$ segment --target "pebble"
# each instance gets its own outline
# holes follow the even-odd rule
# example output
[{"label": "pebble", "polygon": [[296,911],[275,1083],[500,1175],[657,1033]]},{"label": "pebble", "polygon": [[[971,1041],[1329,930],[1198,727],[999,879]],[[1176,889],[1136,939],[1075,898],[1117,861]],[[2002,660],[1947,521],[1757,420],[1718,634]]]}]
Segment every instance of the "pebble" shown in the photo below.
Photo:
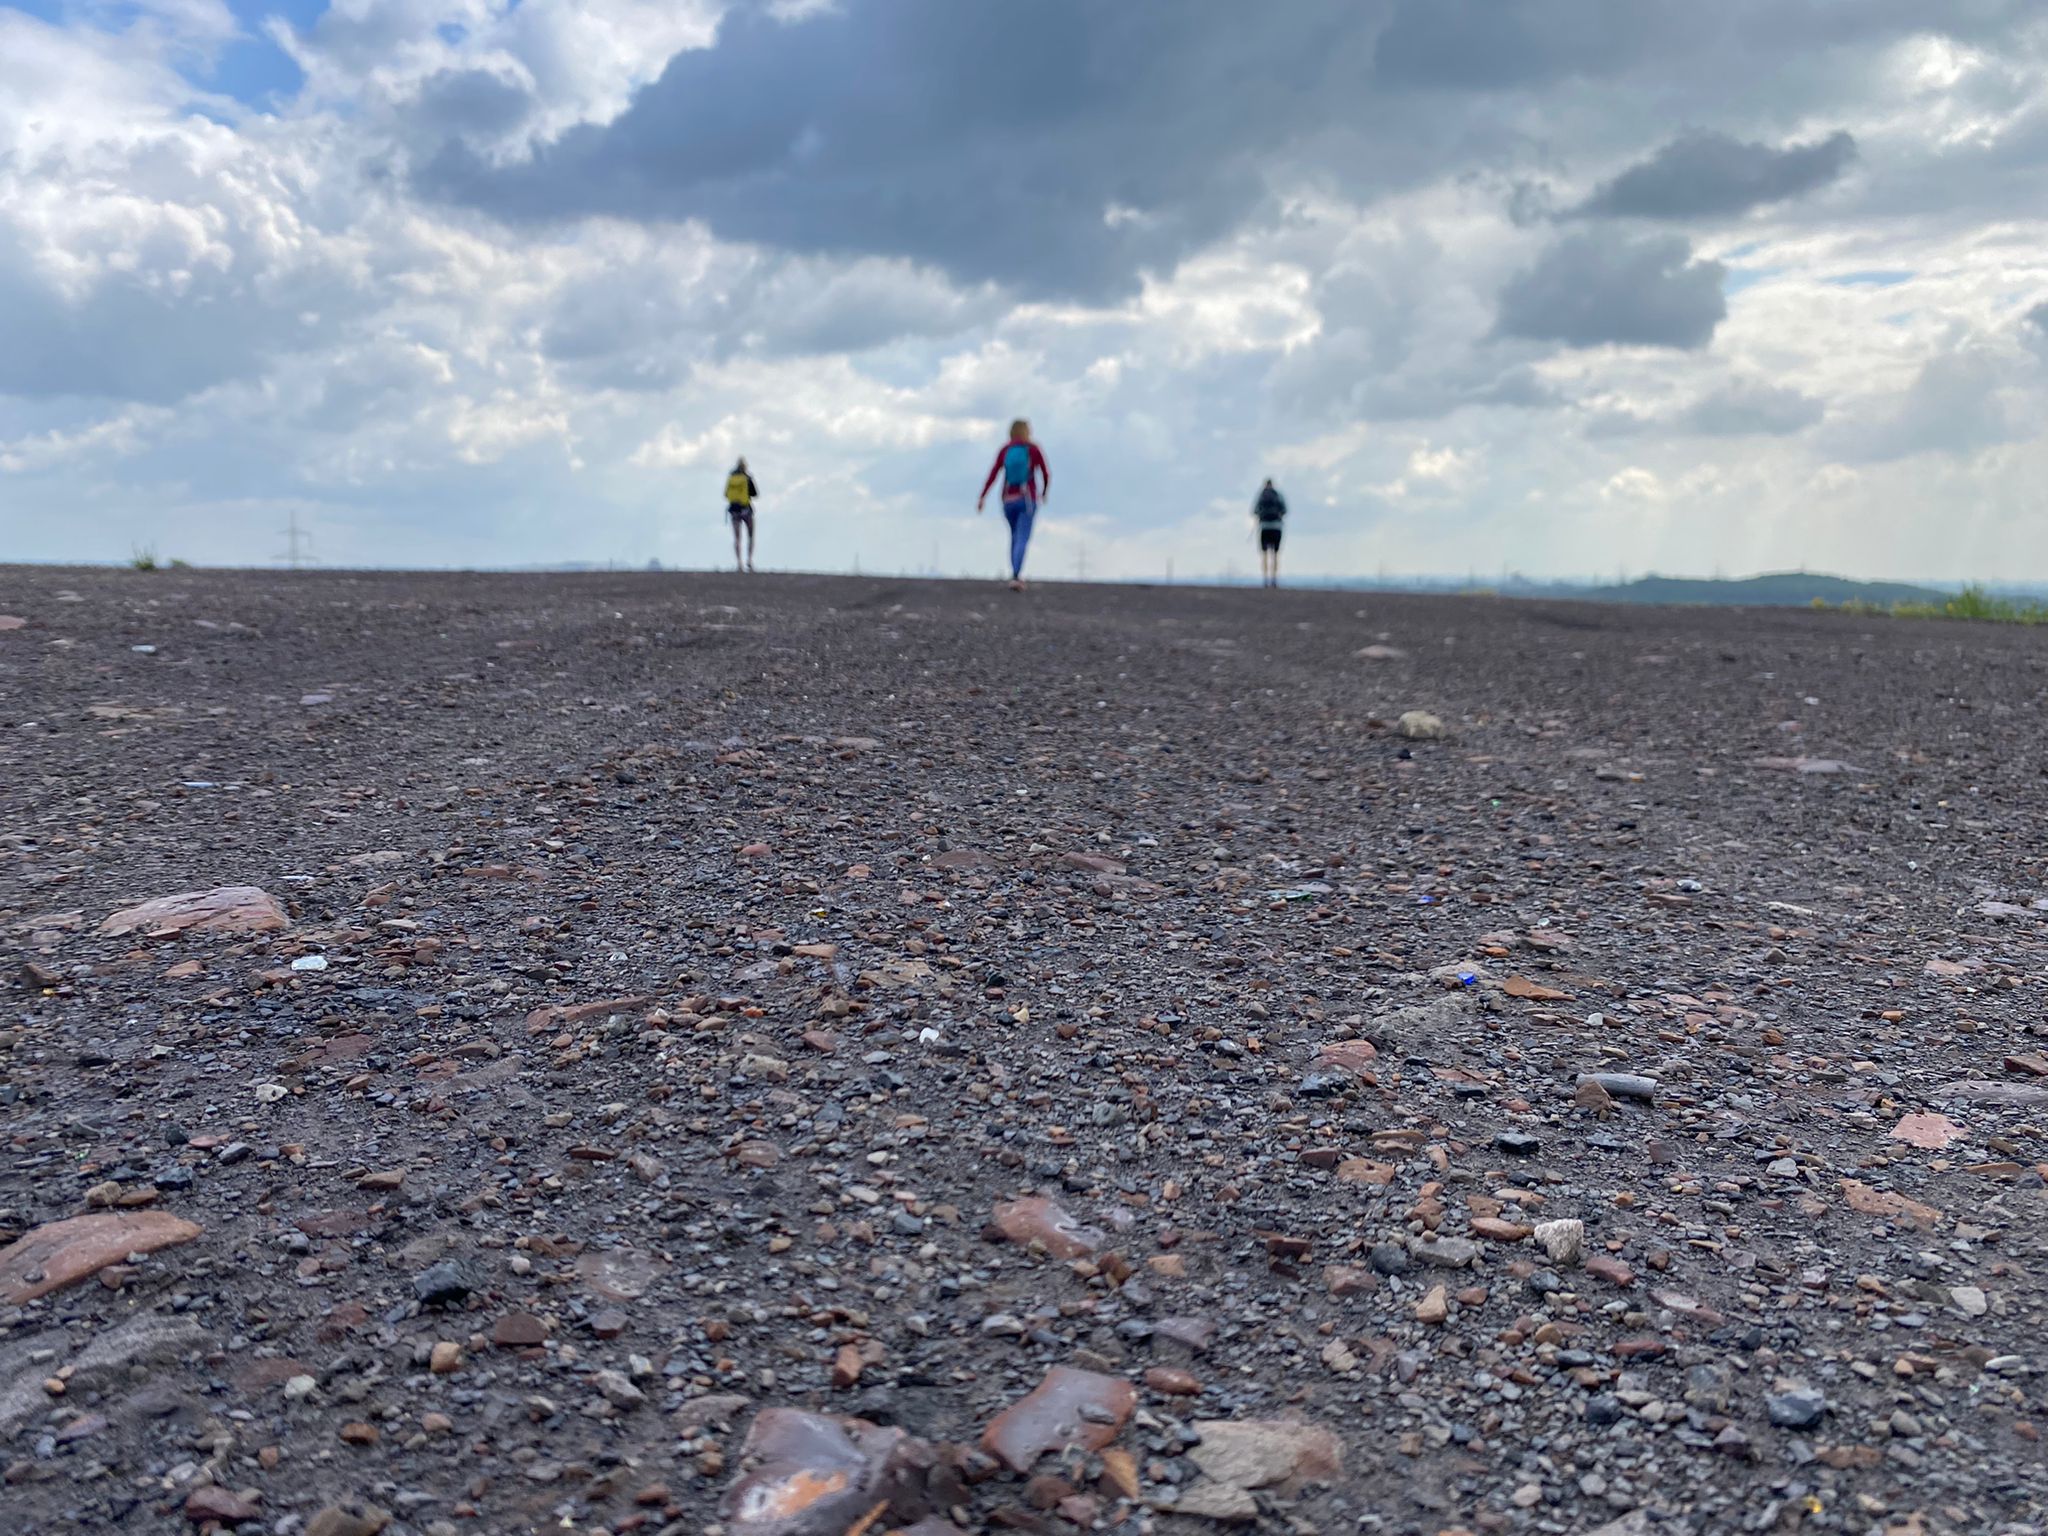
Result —
[{"label": "pebble", "polygon": [[1773,1425],[1784,1428],[1805,1429],[1817,1425],[1827,1410],[1827,1401],[1822,1391],[1809,1387],[1798,1387],[1769,1395],[1766,1399],[1767,1416]]},{"label": "pebble", "polygon": [[510,1313],[493,1323],[490,1338],[496,1348],[519,1349],[538,1347],[545,1344],[549,1336],[548,1329],[541,1319],[529,1313]]},{"label": "pebble", "polygon": [[236,1526],[258,1519],[260,1512],[258,1506],[251,1501],[216,1485],[206,1484],[194,1489],[186,1498],[183,1508],[186,1519],[196,1524],[212,1522],[225,1526]]},{"label": "pebble", "polygon": [[[352,575],[347,608],[200,572],[175,590],[267,625],[150,679],[151,720],[80,726],[128,683],[36,652],[11,801],[26,894],[0,1047],[0,1105],[16,1138],[6,1240],[37,1242],[37,1219],[162,1213],[205,1231],[150,1253],[110,1236],[107,1265],[21,1312],[6,1504],[86,1528],[184,1519],[196,1489],[233,1479],[265,1536],[306,1536],[309,1511],[352,1490],[398,1510],[390,1536],[570,1526],[615,1536],[1220,1529],[1555,1532],[1881,1527],[1918,1508],[1958,1530],[1994,1529],[2038,1439],[2038,1307],[2025,1265],[2040,1089],[2031,994],[2048,920],[2027,880],[2026,668],[1972,660],[2001,637],[1858,621],[1859,694],[1796,705],[1842,675],[1830,623],[1642,611],[1668,660],[1636,671],[1644,627],[1562,629],[1517,604],[1357,601],[1409,649],[1462,742],[1408,750],[1355,685],[1407,673],[1326,666],[1372,636],[1341,608],[1265,593],[1268,625],[1240,624],[1230,591],[1123,593],[1106,608],[1055,585],[1022,610],[931,583],[726,588],[594,578],[556,605],[543,578],[464,578],[461,597]],[[271,932],[93,931],[174,869],[178,888],[247,879],[291,899]],[[1970,850],[1990,891],[1903,869],[1867,827],[1873,805],[1911,840]],[[1853,779],[1769,772],[1754,761],[1780,713],[1803,722],[1798,747],[1860,757]],[[297,690],[374,658],[359,710],[293,711]],[[978,1438],[1032,1399],[1037,1447],[1016,1471]],[[1772,1400],[1825,1387],[1818,1418],[1766,1428]],[[1288,686],[1216,693],[1265,656]],[[1058,1403],[1054,1369],[1117,1384]],[[1780,847],[1778,892],[1745,861]],[[121,1352],[169,1321],[184,1339]]]},{"label": "pebble", "polygon": [[1553,1263],[1569,1267],[1579,1263],[1584,1259],[1586,1234],[1584,1222],[1575,1218],[1560,1218],[1537,1223],[1533,1230],[1533,1236]]},{"label": "pebble", "polygon": [[1408,1245],[1414,1257],[1429,1265],[1444,1268],[1462,1268],[1471,1266],[1478,1260],[1481,1251],[1478,1244],[1469,1239],[1458,1237],[1443,1237],[1429,1240],[1415,1239]]},{"label": "pebble", "polygon": [[1589,1086],[1596,1087],[1613,1099],[1627,1099],[1647,1102],[1654,1101],[1660,1087],[1660,1080],[1652,1076],[1622,1073],[1592,1073],[1579,1075],[1577,1085],[1581,1090]]},{"label": "pebble", "polygon": [[471,1291],[470,1277],[460,1263],[445,1259],[430,1266],[414,1277],[413,1286],[415,1296],[424,1306],[450,1306],[465,1300]]},{"label": "pebble", "polygon": [[1096,1451],[1112,1442],[1135,1407],[1136,1392],[1128,1381],[1098,1372],[1057,1365],[1034,1390],[991,1419],[981,1438],[981,1447],[1016,1473],[1028,1473],[1041,1455],[1074,1447]]},{"label": "pebble", "polygon": [[1598,1254],[1583,1260],[1583,1272],[1616,1288],[1627,1288],[1633,1286],[1636,1276],[1631,1266],[1617,1258],[1604,1254]]},{"label": "pebble", "polygon": [[305,1527],[304,1536],[381,1536],[392,1520],[390,1513],[367,1501],[349,1501],[324,1507],[314,1514]]}]

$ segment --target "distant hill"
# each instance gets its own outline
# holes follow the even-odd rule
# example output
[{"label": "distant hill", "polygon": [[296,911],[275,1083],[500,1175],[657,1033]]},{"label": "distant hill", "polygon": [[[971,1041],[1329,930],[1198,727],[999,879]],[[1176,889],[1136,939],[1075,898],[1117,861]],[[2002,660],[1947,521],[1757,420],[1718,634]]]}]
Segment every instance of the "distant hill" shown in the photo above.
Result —
[{"label": "distant hill", "polygon": [[[1670,605],[1808,606],[1818,600],[1833,605],[1856,601],[1886,607],[1901,603],[1943,603],[1952,593],[1896,582],[1863,582],[1840,577],[1802,572],[1766,574],[1742,579],[1695,579],[1648,576],[1624,584],[1578,588],[1568,595],[1599,601]],[[1567,595],[1556,588],[1550,588],[1551,595]]]}]

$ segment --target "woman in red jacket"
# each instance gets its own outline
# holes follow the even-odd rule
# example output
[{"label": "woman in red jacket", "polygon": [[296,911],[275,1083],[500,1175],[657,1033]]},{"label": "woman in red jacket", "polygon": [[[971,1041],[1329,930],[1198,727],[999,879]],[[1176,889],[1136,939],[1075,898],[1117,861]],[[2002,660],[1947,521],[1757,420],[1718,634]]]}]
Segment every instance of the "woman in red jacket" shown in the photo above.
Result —
[{"label": "woman in red jacket", "polygon": [[1041,450],[1031,439],[1030,426],[1027,420],[1019,419],[1012,423],[1009,443],[1000,450],[984,484],[977,505],[977,513],[985,508],[986,497],[1000,476],[1003,481],[1002,508],[1010,530],[1011,590],[1022,590],[1024,585],[1021,574],[1038,504],[1049,497],[1049,469]]}]

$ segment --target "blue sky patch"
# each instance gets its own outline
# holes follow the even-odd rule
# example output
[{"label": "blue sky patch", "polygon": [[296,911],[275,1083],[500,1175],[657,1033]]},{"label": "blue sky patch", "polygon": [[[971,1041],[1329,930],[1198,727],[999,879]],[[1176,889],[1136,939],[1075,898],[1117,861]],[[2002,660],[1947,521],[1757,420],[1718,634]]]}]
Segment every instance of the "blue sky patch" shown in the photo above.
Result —
[{"label": "blue sky patch", "polygon": [[327,8],[327,0],[278,0],[265,4],[253,4],[246,0],[231,0],[231,8],[244,34],[221,50],[211,69],[199,68],[190,74],[195,83],[250,105],[265,105],[296,92],[303,83],[303,72],[269,36],[263,24],[267,18],[279,17],[301,33],[310,30]]},{"label": "blue sky patch", "polygon": [[1780,274],[1782,269],[1774,267],[1729,267],[1723,286],[1724,292],[1731,296],[1763,283]]}]

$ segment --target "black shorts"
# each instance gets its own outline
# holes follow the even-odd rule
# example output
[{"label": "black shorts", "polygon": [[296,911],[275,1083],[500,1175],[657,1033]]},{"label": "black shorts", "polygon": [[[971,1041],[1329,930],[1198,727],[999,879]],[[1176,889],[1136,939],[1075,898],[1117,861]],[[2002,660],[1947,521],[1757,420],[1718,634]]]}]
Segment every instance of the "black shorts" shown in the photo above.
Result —
[{"label": "black shorts", "polygon": [[1262,552],[1276,552],[1280,549],[1282,529],[1278,526],[1262,526],[1259,531],[1259,544]]},{"label": "black shorts", "polygon": [[728,503],[728,516],[736,526],[743,525],[751,532],[754,525],[754,514],[751,506],[737,503]]}]

